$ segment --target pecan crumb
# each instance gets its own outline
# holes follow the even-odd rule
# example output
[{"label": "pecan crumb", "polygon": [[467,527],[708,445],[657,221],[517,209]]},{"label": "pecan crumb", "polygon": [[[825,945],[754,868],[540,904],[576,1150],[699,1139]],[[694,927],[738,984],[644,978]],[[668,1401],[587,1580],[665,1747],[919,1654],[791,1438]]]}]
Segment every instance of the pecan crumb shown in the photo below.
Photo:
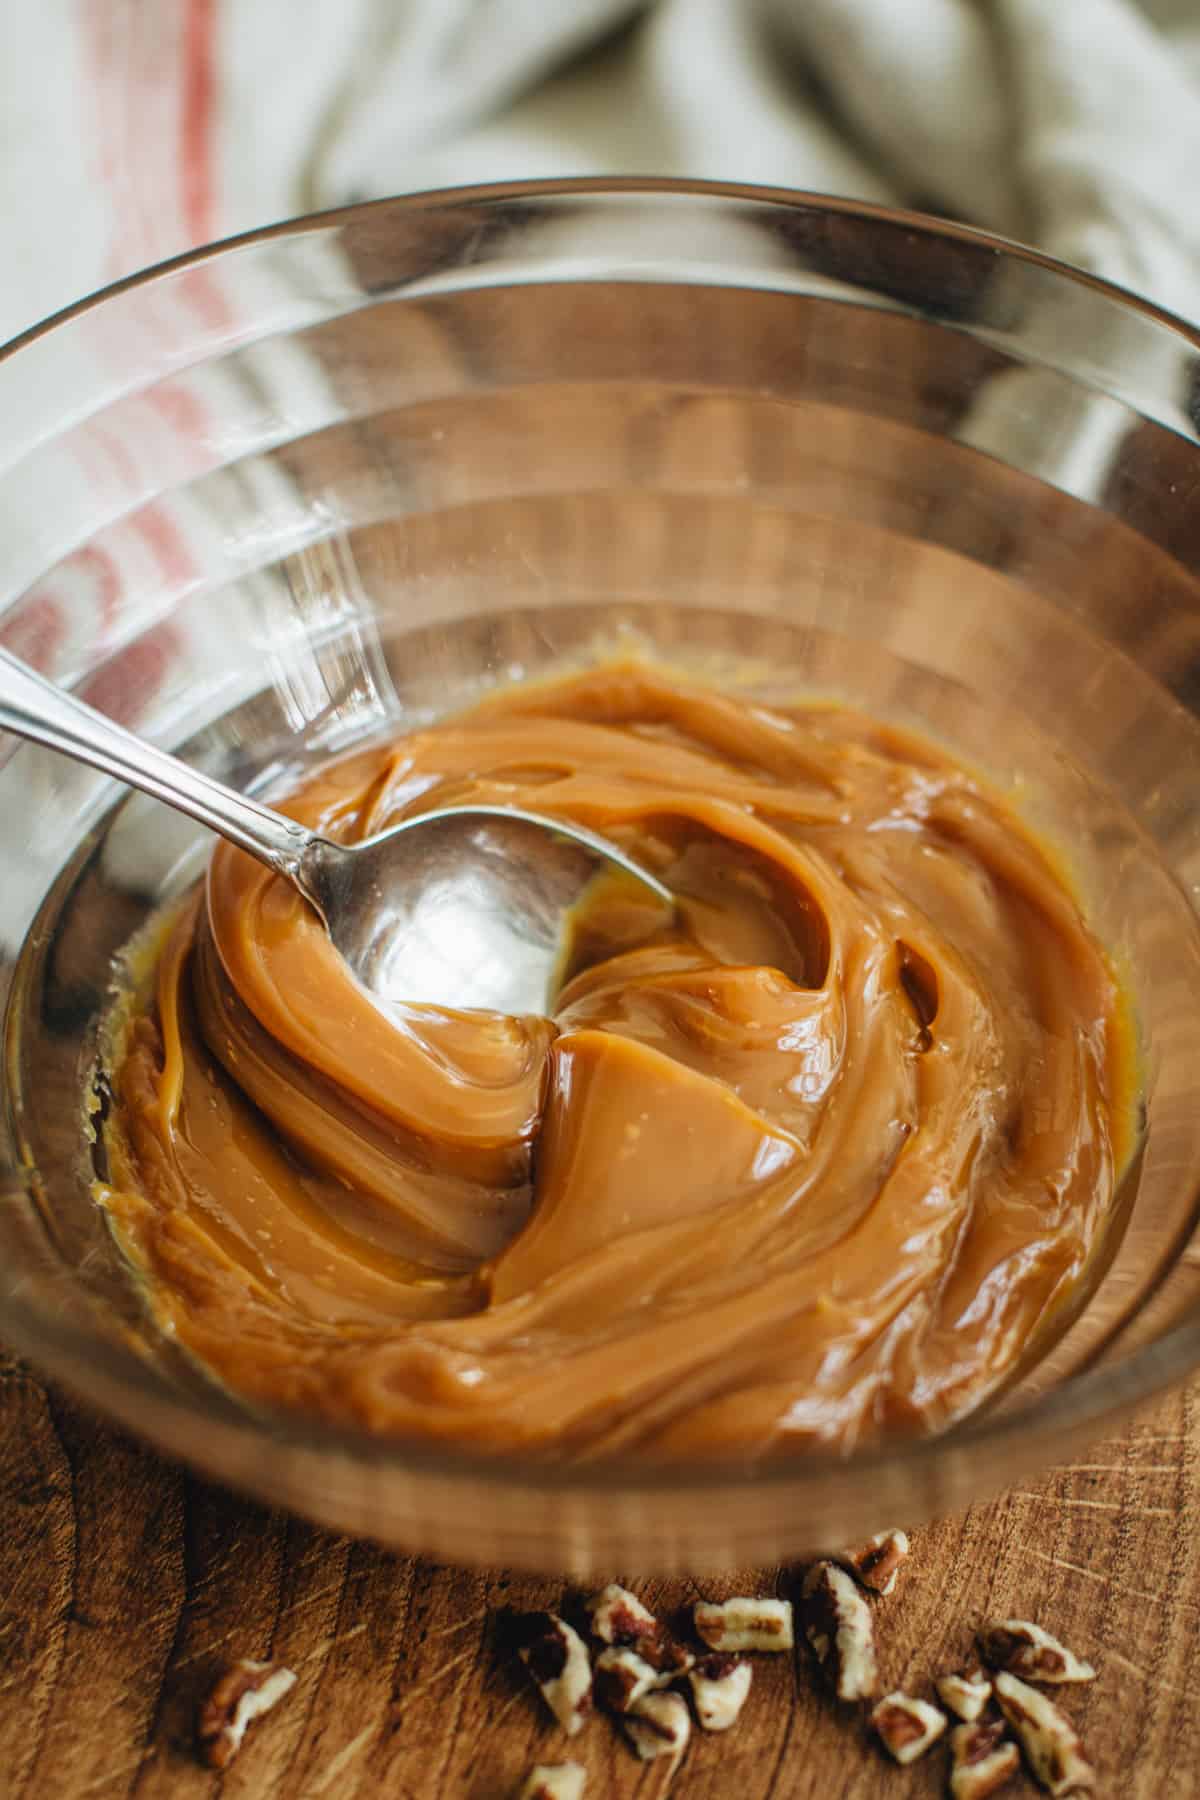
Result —
[{"label": "pecan crumb", "polygon": [[657,1686],[656,1672],[636,1652],[625,1646],[608,1646],[595,1660],[593,1678],[593,1690],[596,1704],[605,1710],[624,1715],[635,1702]]},{"label": "pecan crumb", "polygon": [[241,1659],[225,1671],[199,1708],[196,1729],[197,1746],[202,1760],[212,1768],[226,1768],[237,1753],[249,1725],[283,1699],[295,1684],[298,1677],[293,1671],[275,1662]]},{"label": "pecan crumb", "polygon": [[517,1800],[581,1800],[586,1782],[586,1772],[582,1766],[573,1762],[551,1765],[536,1765],[531,1771],[520,1790]]},{"label": "pecan crumb", "polygon": [[751,1665],[740,1657],[714,1652],[699,1659],[688,1675],[698,1722],[704,1730],[712,1732],[724,1731],[735,1725],[750,1690],[752,1676]]},{"label": "pecan crumb", "polygon": [[621,1723],[638,1757],[644,1761],[667,1756],[671,1757],[673,1769],[681,1759],[688,1743],[691,1726],[686,1703],[679,1694],[671,1691],[659,1691],[644,1694],[622,1718]]},{"label": "pecan crumb", "polygon": [[853,1573],[862,1585],[881,1595],[888,1595],[895,1585],[899,1567],[909,1554],[910,1544],[906,1533],[898,1529],[878,1533],[863,1543],[841,1552],[835,1559]]},{"label": "pecan crumb", "polygon": [[1005,1737],[1005,1725],[1000,1719],[961,1724],[950,1734],[951,1768],[949,1778],[950,1800],[986,1800],[1019,1771],[1020,1757],[1016,1744]]},{"label": "pecan crumb", "polygon": [[1049,1698],[1007,1671],[996,1674],[994,1689],[998,1705],[1018,1738],[1035,1779],[1052,1795],[1058,1797],[1089,1791],[1094,1787],[1095,1773],[1073,1724]]},{"label": "pecan crumb", "polygon": [[848,1702],[874,1698],[878,1690],[878,1681],[873,1626],[870,1609],[850,1576],[834,1563],[826,1561],[811,1566],[805,1579],[802,1594],[805,1635],[818,1662],[826,1669],[839,1699]]},{"label": "pecan crumb", "polygon": [[518,1654],[554,1716],[570,1737],[580,1730],[592,1707],[592,1673],[587,1649],[577,1632],[557,1615],[545,1610],[515,1616],[510,1623]]},{"label": "pecan crumb", "polygon": [[900,1764],[907,1765],[926,1753],[947,1728],[947,1716],[938,1707],[897,1690],[889,1694],[874,1707],[870,1717],[871,1724],[890,1755]]},{"label": "pecan crumb", "polygon": [[693,1609],[693,1623],[697,1634],[710,1649],[722,1652],[767,1651],[787,1651],[793,1647],[793,1620],[791,1603],[773,1598],[759,1599],[736,1597],[721,1603],[697,1602]]},{"label": "pecan crumb", "polygon": [[1056,1638],[1035,1623],[1010,1619],[986,1624],[977,1635],[981,1654],[990,1667],[1044,1684],[1063,1684],[1089,1682],[1095,1678],[1095,1668],[1077,1657]]},{"label": "pecan crumb", "polygon": [[658,1636],[661,1632],[660,1621],[634,1594],[619,1584],[611,1583],[585,1603],[594,1636],[607,1645],[629,1644],[638,1638]]},{"label": "pecan crumb", "polygon": [[635,1645],[610,1645],[597,1657],[594,1668],[594,1693],[597,1704],[609,1711],[624,1715],[645,1694],[668,1685],[681,1671],[672,1666],[662,1670],[656,1666],[655,1661],[640,1652],[657,1647],[646,1640],[638,1640]]},{"label": "pecan crumb", "polygon": [[695,1661],[695,1657],[664,1630],[656,1637],[637,1638],[630,1647],[663,1678],[658,1685],[666,1685],[671,1679],[686,1674]]},{"label": "pecan crumb", "polygon": [[983,1667],[976,1661],[960,1672],[951,1672],[937,1678],[935,1686],[942,1703],[961,1720],[970,1724],[979,1718],[992,1694],[992,1683]]}]

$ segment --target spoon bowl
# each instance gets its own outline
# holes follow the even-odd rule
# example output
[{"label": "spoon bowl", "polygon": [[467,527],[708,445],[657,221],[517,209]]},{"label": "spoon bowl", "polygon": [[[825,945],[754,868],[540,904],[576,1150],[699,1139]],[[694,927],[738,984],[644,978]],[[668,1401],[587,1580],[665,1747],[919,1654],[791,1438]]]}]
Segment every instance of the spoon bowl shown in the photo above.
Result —
[{"label": "spoon bowl", "polygon": [[624,889],[633,903],[650,901],[655,919],[674,905],[668,889],[610,842],[579,827],[520,809],[477,806],[426,812],[351,847],[313,836],[292,878],[323,917],[333,943],[364,986],[386,1003],[419,1003],[520,1014],[548,1011],[569,965],[574,926],[593,895]]},{"label": "spoon bowl", "polygon": [[582,827],[528,811],[485,806],[430,810],[357,844],[338,844],[216,780],[130,732],[0,649],[0,726],[102,770],[193,817],[292,882],[321,916],[332,941],[359,982],[382,1004],[416,1003],[517,1013],[548,1011],[568,963],[581,902],[602,883],[624,888],[660,910],[674,907],[670,890],[613,844]]}]

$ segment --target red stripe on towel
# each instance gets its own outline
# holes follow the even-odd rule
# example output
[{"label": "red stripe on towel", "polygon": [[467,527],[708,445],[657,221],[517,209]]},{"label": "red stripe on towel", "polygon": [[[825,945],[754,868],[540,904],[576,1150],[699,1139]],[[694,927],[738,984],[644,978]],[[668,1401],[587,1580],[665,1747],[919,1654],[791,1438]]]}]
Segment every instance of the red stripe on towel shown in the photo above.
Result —
[{"label": "red stripe on towel", "polygon": [[216,94],[215,66],[216,0],[187,0],[183,36],[183,85],[181,119],[181,209],[189,239],[194,245],[207,242],[217,235],[212,139]]}]

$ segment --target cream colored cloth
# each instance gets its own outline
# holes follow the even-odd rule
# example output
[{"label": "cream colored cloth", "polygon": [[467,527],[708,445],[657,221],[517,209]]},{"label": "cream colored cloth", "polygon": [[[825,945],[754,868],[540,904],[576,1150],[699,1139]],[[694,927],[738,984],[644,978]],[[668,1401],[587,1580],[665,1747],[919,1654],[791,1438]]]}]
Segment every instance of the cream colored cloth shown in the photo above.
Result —
[{"label": "cream colored cloth", "polygon": [[207,239],[354,198],[510,177],[623,172],[760,181],[923,206],[1026,239],[1200,318],[1200,0],[657,0],[195,0],[46,0],[4,8],[0,82],[0,205],[8,254],[0,295],[0,338],[116,276]]}]

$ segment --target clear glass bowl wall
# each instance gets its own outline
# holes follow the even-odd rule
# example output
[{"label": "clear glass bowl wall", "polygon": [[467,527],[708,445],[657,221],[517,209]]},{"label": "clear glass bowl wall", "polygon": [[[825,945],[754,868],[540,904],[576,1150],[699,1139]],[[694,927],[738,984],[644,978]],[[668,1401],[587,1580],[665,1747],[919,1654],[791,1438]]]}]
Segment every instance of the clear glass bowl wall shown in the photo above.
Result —
[{"label": "clear glass bowl wall", "polygon": [[269,787],[343,746],[625,638],[683,661],[716,662],[759,694],[802,685],[928,726],[1006,781],[1035,777],[1038,820],[1071,849],[1098,926],[1131,971],[1146,1052],[1147,1135],[1128,1224],[1095,1298],[1052,1353],[985,1415],[941,1439],[838,1462],[813,1457],[770,1469],[535,1468],[368,1441],[302,1419],[249,1417],[156,1339],[93,1203],[83,1092],[116,953],[152,909],[202,866],[202,833],[110,783],[11,739],[0,744],[0,973],[7,996],[5,1112],[0,1138],[0,1334],[110,1415],[218,1478],[336,1526],[449,1558],[570,1570],[700,1568],[778,1559],[957,1506],[1038,1466],[1200,1362],[1200,970],[1194,901],[1200,889],[1200,469],[1197,337],[1149,307],[1013,246],[926,220],[793,195],[682,184],[495,188],[366,206],[268,231],[140,277],[34,333],[0,361],[0,641],[98,705],[239,786]]}]

